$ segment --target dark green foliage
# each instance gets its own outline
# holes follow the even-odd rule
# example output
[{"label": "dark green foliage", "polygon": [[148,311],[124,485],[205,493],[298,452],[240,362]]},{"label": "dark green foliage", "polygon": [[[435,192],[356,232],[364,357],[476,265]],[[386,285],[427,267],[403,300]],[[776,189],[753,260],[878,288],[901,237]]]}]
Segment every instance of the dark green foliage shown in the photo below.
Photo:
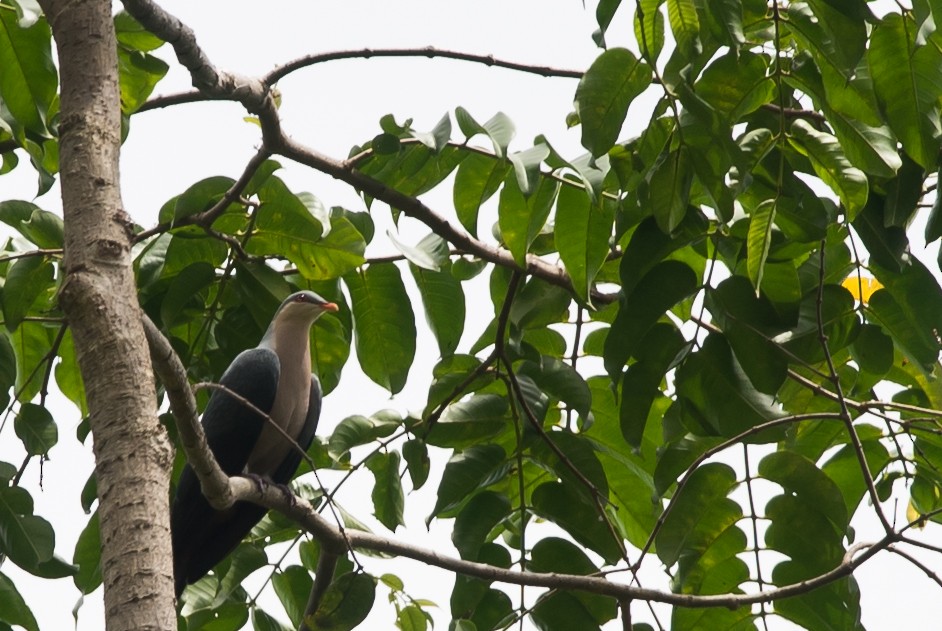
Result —
[{"label": "dark green foliage", "polygon": [[[846,563],[861,515],[899,532],[942,521],[942,367],[942,291],[937,267],[910,244],[942,238],[942,206],[935,192],[942,135],[942,47],[940,2],[923,2],[877,17],[864,2],[720,0],[602,0],[595,8],[599,55],[570,89],[585,155],[562,156],[544,136],[519,144],[511,118],[498,110],[483,123],[459,106],[427,132],[385,115],[377,130],[350,130],[366,142],[335,177],[371,192],[351,211],[290,188],[273,159],[262,162],[233,197],[234,174],[207,177],[180,191],[165,191],[157,231],[131,250],[141,307],[165,332],[195,381],[215,380],[238,352],[257,343],[280,300],[298,288],[312,289],[341,307],[318,321],[310,336],[313,366],[328,393],[342,384],[351,354],[368,378],[395,396],[416,382],[429,385],[425,401],[392,401],[389,410],[348,409],[308,451],[315,465],[366,477],[370,498],[342,508],[344,476],[325,516],[358,530],[370,512],[386,536],[409,527],[414,489],[438,490],[424,527],[448,528],[459,557],[493,567],[589,576],[634,564],[664,565],[671,579],[643,587],[689,595],[738,595],[814,580]],[[65,277],[61,251],[69,225],[31,201],[0,200],[0,222],[17,234],[0,249],[0,404],[27,455],[46,457],[63,427],[45,406],[50,377],[84,415],[88,414],[76,352],[55,297]],[[297,541],[301,566],[281,559],[269,581],[293,627],[299,627],[323,550],[283,515],[270,514],[228,560],[187,591],[182,628],[284,630],[277,617],[261,609],[242,581],[267,564],[269,544]],[[0,141],[26,150],[46,192],[58,170],[58,81],[45,19],[0,9]],[[456,574],[449,605],[455,631],[510,629],[522,614],[543,631],[600,628],[620,614],[611,596],[559,588],[521,599],[495,581]],[[76,542],[72,566],[54,555],[55,531],[20,485],[16,465],[0,461],[0,557],[39,577],[70,577],[83,595],[102,584],[97,511]],[[757,607],[671,607],[670,629],[753,629],[775,615],[811,630],[861,629],[862,598],[852,574]],[[428,629],[433,603],[412,598],[398,575],[369,576],[365,550],[342,556],[326,596],[308,622],[313,629],[353,630],[373,609],[377,585],[388,591],[400,629]],[[116,16],[122,113],[132,118],[169,69],[153,52],[163,43],[123,12]],[[0,627],[38,628],[31,612],[8,576],[0,573]],[[389,204],[397,229],[376,235],[377,199]],[[294,491],[319,506],[328,492],[304,477]],[[424,206],[431,190],[448,192],[454,208]],[[632,23],[634,41],[615,41],[615,24]],[[85,511],[94,509],[95,478],[81,492]],[[420,367],[422,344],[430,344],[438,364]],[[17,165],[8,151],[0,174]]]}]

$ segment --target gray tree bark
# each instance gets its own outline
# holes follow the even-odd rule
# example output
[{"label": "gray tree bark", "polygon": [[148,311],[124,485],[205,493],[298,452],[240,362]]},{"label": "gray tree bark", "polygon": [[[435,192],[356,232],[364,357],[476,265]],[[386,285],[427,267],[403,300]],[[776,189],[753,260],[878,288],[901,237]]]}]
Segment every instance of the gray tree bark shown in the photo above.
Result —
[{"label": "gray tree bark", "polygon": [[140,316],[130,258],[131,223],[121,204],[119,175],[120,129],[120,99],[115,36],[109,0],[40,0],[57,44],[61,80],[60,165],[65,228],[64,278],[59,301],[69,321],[86,390],[95,450],[99,503],[106,626],[110,630],[140,629],[169,630],[176,628],[167,500],[172,448],[157,418],[154,383]]}]

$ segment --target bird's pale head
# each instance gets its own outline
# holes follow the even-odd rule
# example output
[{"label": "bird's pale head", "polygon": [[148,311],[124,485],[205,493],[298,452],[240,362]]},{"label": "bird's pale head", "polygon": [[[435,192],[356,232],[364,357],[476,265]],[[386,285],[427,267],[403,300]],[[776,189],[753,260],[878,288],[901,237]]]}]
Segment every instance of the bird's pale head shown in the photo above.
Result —
[{"label": "bird's pale head", "polygon": [[336,304],[325,299],[312,291],[304,290],[292,294],[284,300],[279,309],[276,318],[283,315],[294,317],[295,315],[303,317],[318,316],[325,312],[337,312],[339,309]]}]

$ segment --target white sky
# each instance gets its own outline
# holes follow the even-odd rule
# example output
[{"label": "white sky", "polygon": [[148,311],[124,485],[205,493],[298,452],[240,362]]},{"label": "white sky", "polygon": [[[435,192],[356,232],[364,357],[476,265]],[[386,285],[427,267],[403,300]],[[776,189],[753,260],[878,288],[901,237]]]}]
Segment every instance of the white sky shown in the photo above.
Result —
[{"label": "white sky", "polygon": [[[161,4],[194,29],[204,50],[219,68],[254,76],[302,55],[348,49],[431,46],[568,69],[585,69],[599,53],[590,36],[595,29],[594,8],[586,9],[577,0],[389,1],[366,0],[250,3],[243,0],[188,2],[173,0]],[[502,109],[517,125],[512,151],[529,148],[535,135],[543,133],[564,156],[580,155],[579,132],[565,127],[576,84],[572,79],[546,78],[468,63],[419,58],[339,61],[300,71],[280,83],[284,129],[303,144],[337,158],[379,132],[378,118],[390,112],[400,121],[411,116],[417,129],[430,129],[446,113],[461,105],[481,122]],[[136,115],[121,160],[124,205],[137,223],[151,226],[162,203],[198,180],[213,175],[238,176],[259,144],[259,129],[243,121],[244,112],[238,104],[204,102]],[[61,439],[43,469],[43,490],[39,489],[39,466],[33,462],[23,479],[36,501],[36,513],[52,521],[57,529],[57,554],[71,560],[75,539],[86,521],[77,497],[92,467],[90,451],[74,438],[79,415],[69,403],[56,406]],[[859,571],[865,624],[872,629],[929,628],[942,614],[938,590],[925,576],[897,557],[884,555]],[[419,350],[407,388],[394,398],[364,378],[351,357],[339,388],[326,399],[318,433],[326,436],[344,416],[392,407],[402,411],[423,406],[431,368],[437,360],[434,343],[427,334],[419,339]],[[1,569],[13,578],[45,631],[72,627],[71,609],[79,595],[70,580],[46,581],[29,577],[7,562]],[[391,570],[402,577],[411,596],[438,602],[437,629],[446,629],[452,580],[449,574],[398,559],[383,566],[370,566],[375,574]],[[320,174],[279,160],[286,168],[278,173],[294,191],[311,191],[326,204],[361,210],[364,206],[352,189]],[[435,469],[428,485],[407,501],[408,531],[397,534],[413,542],[451,550],[449,522],[426,531],[422,521],[435,501]],[[0,198],[32,199],[36,186],[32,172],[26,164],[0,179]],[[369,518],[372,477],[366,470],[339,498],[361,518]],[[177,67],[168,46],[157,52],[171,63],[172,69],[155,93],[166,94],[190,89],[189,77]],[[90,596],[79,613],[78,628],[83,631],[102,629],[101,590]],[[609,32],[609,45],[629,43],[631,3],[626,3]],[[365,628],[393,628],[393,613],[383,606],[387,591],[377,588],[377,607]],[[369,255],[394,254],[384,237],[389,214],[376,204],[377,235]],[[19,464],[23,455],[8,423],[6,436],[0,438],[0,459]],[[486,292],[479,284],[469,293],[468,308],[492,311]],[[450,213],[450,187],[426,196],[431,208]],[[462,349],[476,338],[486,318],[470,318]],[[657,563],[650,559],[644,586],[664,585]],[[59,187],[36,201],[43,208],[59,211]],[[635,120],[633,106],[624,135],[633,134],[647,122],[648,109]],[[403,221],[404,240],[412,244],[427,232]],[[647,620],[646,609],[640,602],[633,610],[635,622]],[[858,523],[858,540],[865,540],[874,524]],[[273,596],[265,609],[286,621]],[[482,214],[481,233],[486,236],[494,216]],[[774,617],[770,629],[793,628]],[[329,486],[339,478],[328,474],[322,477]],[[926,559],[942,571],[938,556]]]}]

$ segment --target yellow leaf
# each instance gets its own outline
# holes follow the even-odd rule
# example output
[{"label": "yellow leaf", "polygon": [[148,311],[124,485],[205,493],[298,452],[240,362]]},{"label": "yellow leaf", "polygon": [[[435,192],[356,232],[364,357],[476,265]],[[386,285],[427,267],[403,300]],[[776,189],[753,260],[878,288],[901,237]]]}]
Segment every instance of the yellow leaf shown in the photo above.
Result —
[{"label": "yellow leaf", "polygon": [[925,525],[925,521],[923,517],[910,501],[907,506],[907,512],[906,510],[907,520],[910,523],[915,523],[914,528],[921,530]]},{"label": "yellow leaf", "polygon": [[883,285],[875,278],[854,274],[844,279],[842,286],[848,290],[852,294],[855,299],[863,304],[868,304],[871,295],[879,289],[883,288]]}]

